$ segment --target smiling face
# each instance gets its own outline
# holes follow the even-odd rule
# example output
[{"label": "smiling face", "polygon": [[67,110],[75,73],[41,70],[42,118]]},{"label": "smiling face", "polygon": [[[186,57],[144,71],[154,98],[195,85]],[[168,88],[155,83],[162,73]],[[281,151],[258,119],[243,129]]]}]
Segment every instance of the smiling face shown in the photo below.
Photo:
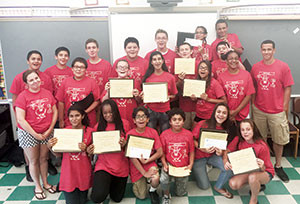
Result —
[{"label": "smiling face", "polygon": [[254,142],[253,137],[253,127],[249,124],[251,123],[246,122],[242,122],[240,125],[240,131],[243,138],[247,143],[252,143]]},{"label": "smiling face", "polygon": [[42,58],[39,54],[35,53],[33,53],[29,58],[29,60],[27,60],[27,64],[29,65],[29,69],[32,70],[39,71],[40,67],[42,63]]},{"label": "smiling face", "polygon": [[145,129],[146,126],[149,121],[149,119],[146,114],[142,111],[138,111],[135,118],[133,120],[139,130],[141,130]]},{"label": "smiling face", "polygon": [[222,125],[223,121],[224,123],[228,117],[228,113],[229,114],[226,107],[222,105],[219,105],[216,110],[215,114],[215,118],[218,126]]},{"label": "smiling face", "polygon": [[29,91],[35,92],[39,90],[40,90],[41,80],[40,82],[40,77],[37,75],[39,74],[37,74],[33,72],[34,73],[29,74],[26,79],[26,83],[28,87]]},{"label": "smiling face", "polygon": [[154,71],[161,71],[162,69],[163,62],[164,62],[161,56],[162,55],[156,54],[158,55],[154,55],[152,58],[151,63],[153,65],[154,69]]},{"label": "smiling face", "polygon": [[226,61],[228,68],[229,71],[234,71],[239,68],[239,57],[237,53],[235,52],[231,52],[227,57]]},{"label": "smiling face", "polygon": [[131,60],[133,60],[137,58],[138,56],[139,48],[137,44],[132,42],[131,42],[127,44],[125,48],[125,53],[126,51],[127,57]]},{"label": "smiling face", "polygon": [[119,61],[116,66],[116,70],[118,75],[118,78],[128,78],[129,74],[129,66],[127,62],[123,61]]},{"label": "smiling face", "polygon": [[102,109],[103,117],[107,122],[108,123],[113,123],[113,115],[111,106],[109,104],[105,104],[107,105],[104,105]]},{"label": "smiling face", "polygon": [[164,33],[157,33],[155,37],[155,41],[157,45],[158,50],[162,50],[166,49],[167,45],[168,39],[167,35]]},{"label": "smiling face", "polygon": [[85,64],[84,64],[80,62],[75,62],[74,66],[72,68],[73,73],[74,77],[76,80],[80,80],[84,78],[86,73],[86,68]]},{"label": "smiling face", "polygon": [[222,44],[218,46],[217,49],[217,53],[219,58],[221,59],[221,55],[223,55],[227,53],[229,49],[226,45],[222,45]]},{"label": "smiling face", "polygon": [[206,63],[203,62],[199,64],[198,73],[202,80],[207,80],[208,78],[209,73],[209,69]]},{"label": "smiling face", "polygon": [[82,121],[84,117],[79,111],[75,110],[71,110],[68,117],[73,129],[77,129],[82,128]]},{"label": "smiling face", "polygon": [[90,58],[94,58],[98,57],[99,47],[97,47],[96,43],[92,42],[91,42],[87,44],[86,47],[86,52],[89,56]]},{"label": "smiling face", "polygon": [[193,52],[191,48],[188,44],[184,44],[180,45],[178,49],[178,53],[181,58],[191,58],[192,52]]},{"label": "smiling face", "polygon": [[55,58],[59,64],[59,65],[64,66],[66,65],[69,59],[69,55],[68,52],[63,50],[64,51],[60,51]]},{"label": "smiling face", "polygon": [[261,51],[263,58],[264,61],[269,61],[274,59],[275,49],[272,44],[262,44],[261,49]]},{"label": "smiling face", "polygon": [[216,29],[217,35],[219,38],[226,38],[227,34],[228,28],[226,24],[227,23],[219,23],[216,25]]},{"label": "smiling face", "polygon": [[207,36],[207,34],[203,28],[197,28],[195,34],[195,39],[200,40],[202,40],[206,38]]}]

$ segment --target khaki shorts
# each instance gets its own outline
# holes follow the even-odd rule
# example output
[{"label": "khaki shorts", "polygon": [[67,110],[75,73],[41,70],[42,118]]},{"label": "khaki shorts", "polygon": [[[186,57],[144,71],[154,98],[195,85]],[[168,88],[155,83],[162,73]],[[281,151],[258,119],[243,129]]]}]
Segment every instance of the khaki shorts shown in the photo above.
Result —
[{"label": "khaki shorts", "polygon": [[262,136],[266,139],[267,136],[269,132],[271,133],[272,141],[276,143],[276,144],[283,145],[289,143],[289,129],[288,122],[286,117],[286,113],[284,111],[280,113],[275,114],[271,114],[263,112],[260,110],[254,105],[252,105],[253,117],[253,119],[260,132]]},{"label": "khaki shorts", "polygon": [[[147,194],[148,189],[147,184],[151,182],[151,179],[148,179],[144,177],[141,177],[139,180],[133,183],[132,189],[135,196],[140,199],[145,199]],[[153,166],[149,169],[154,168],[155,168],[156,171],[157,169],[157,176],[159,176],[158,169],[159,171],[158,167],[154,166]]]},{"label": "khaki shorts", "polygon": [[184,126],[182,126],[186,129],[191,130],[192,128],[192,124],[193,126],[194,119],[196,115],[196,113],[194,112],[185,112],[185,119]]}]

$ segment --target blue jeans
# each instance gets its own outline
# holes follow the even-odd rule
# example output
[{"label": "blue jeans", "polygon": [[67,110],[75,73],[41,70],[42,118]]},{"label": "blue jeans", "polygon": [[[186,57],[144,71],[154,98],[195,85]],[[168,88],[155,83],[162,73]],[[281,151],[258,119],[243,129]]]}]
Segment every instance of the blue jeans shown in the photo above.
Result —
[{"label": "blue jeans", "polygon": [[224,184],[227,182],[232,175],[232,171],[228,170],[230,171],[225,170],[223,162],[222,157],[214,154],[211,157],[203,158],[194,161],[194,164],[192,170],[194,174],[196,181],[196,183],[199,188],[204,190],[209,188],[210,186],[209,180],[206,168],[206,164],[209,164],[221,170],[220,174],[215,185],[216,190],[217,189],[222,189]]},{"label": "blue jeans", "polygon": [[169,128],[169,120],[168,115],[164,112],[156,112],[148,108],[148,109],[150,115],[149,119],[148,126],[149,127],[156,129],[157,125],[158,122],[159,124],[161,133],[162,132]]}]

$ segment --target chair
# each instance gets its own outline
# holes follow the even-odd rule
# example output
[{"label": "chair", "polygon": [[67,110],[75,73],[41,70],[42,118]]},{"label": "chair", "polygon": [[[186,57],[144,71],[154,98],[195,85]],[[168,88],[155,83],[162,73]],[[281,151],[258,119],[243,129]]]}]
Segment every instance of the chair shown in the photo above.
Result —
[{"label": "chair", "polygon": [[295,159],[297,156],[298,148],[299,138],[300,120],[300,97],[294,97],[292,101],[292,108],[293,108],[291,112],[293,116],[293,124],[289,122],[290,133],[291,137],[292,135],[294,136],[293,138],[295,142],[294,155]]}]

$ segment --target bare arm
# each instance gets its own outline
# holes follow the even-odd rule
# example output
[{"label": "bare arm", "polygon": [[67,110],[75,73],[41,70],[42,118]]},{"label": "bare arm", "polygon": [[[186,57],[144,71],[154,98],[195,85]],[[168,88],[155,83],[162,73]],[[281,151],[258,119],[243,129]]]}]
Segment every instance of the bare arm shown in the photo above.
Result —
[{"label": "bare arm", "polygon": [[248,104],[251,98],[251,95],[246,95],[248,96],[245,96],[241,103],[239,105],[235,110],[231,110],[230,113],[230,118],[233,119],[234,119],[235,116]]},{"label": "bare arm", "polygon": [[284,90],[284,102],[283,104],[284,110],[288,116],[289,103],[290,101],[291,90],[291,86],[287,86],[289,87],[285,87]]},{"label": "bare arm", "polygon": [[58,112],[55,104],[54,106],[53,104],[52,109],[53,114],[52,121],[49,128],[48,127],[47,131],[45,131],[42,135],[47,138],[51,133],[53,130],[57,120],[58,114]]},{"label": "bare arm", "polygon": [[84,111],[87,113],[91,112],[93,110],[98,106],[99,102],[99,100],[95,101]]},{"label": "bare arm", "polygon": [[58,112],[59,126],[60,128],[64,128],[64,104],[63,102],[59,102],[58,105]]}]

